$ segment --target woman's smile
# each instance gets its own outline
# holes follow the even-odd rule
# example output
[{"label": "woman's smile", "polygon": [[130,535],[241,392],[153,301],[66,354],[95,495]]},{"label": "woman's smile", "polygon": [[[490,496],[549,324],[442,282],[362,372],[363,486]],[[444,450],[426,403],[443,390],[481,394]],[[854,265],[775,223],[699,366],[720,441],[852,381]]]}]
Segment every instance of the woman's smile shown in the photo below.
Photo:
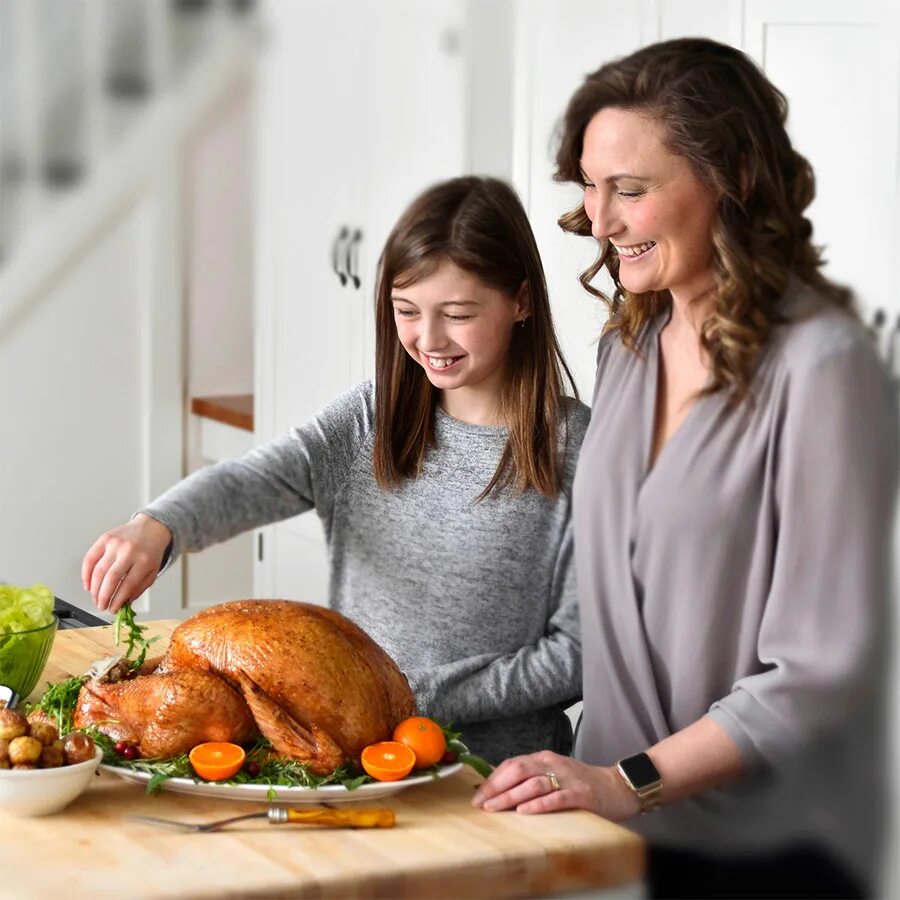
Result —
[{"label": "woman's smile", "polygon": [[614,243],[613,246],[621,260],[630,262],[646,257],[656,246],[656,242],[652,241],[648,241],[643,243],[629,246],[620,246]]}]

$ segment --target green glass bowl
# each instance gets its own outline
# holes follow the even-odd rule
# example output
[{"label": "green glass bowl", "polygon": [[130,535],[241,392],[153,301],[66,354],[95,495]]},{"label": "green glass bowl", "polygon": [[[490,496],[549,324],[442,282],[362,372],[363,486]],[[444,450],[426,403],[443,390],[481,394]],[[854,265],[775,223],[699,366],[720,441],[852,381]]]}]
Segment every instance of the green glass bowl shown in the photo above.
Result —
[{"label": "green glass bowl", "polygon": [[58,626],[59,619],[54,615],[51,623],[43,627],[0,635],[0,684],[7,685],[17,692],[23,702],[34,689],[47,662]]}]

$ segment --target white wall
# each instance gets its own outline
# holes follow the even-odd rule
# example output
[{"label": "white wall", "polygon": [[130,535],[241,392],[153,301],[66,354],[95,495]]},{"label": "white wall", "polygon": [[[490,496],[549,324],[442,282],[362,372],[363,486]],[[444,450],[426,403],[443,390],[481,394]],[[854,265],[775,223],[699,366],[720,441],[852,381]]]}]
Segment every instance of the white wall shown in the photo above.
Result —
[{"label": "white wall", "polygon": [[[47,583],[64,600],[86,607],[90,602],[79,585],[82,555],[104,529],[127,519],[162,482],[178,476],[181,456],[180,410],[177,401],[178,357],[155,359],[169,368],[160,374],[149,354],[153,352],[151,321],[154,289],[162,286],[151,274],[153,250],[157,245],[158,207],[149,198],[136,197],[104,224],[80,254],[16,306],[0,312],[0,563],[0,579],[16,584]],[[168,380],[169,401],[161,400],[151,415],[147,408],[157,377]],[[152,593],[162,609],[172,601],[171,587],[163,584]]]}]

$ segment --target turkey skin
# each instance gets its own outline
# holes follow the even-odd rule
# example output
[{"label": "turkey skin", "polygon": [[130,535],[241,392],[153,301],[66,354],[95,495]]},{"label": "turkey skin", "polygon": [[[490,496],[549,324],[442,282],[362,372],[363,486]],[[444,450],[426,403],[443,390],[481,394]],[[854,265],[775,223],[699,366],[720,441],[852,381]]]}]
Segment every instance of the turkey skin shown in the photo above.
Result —
[{"label": "turkey skin", "polygon": [[357,758],[367,744],[389,739],[396,724],[416,713],[415,700],[405,676],[387,654],[359,627],[335,611],[299,602],[279,600],[239,600],[213,606],[184,621],[173,631],[169,648],[152,673],[115,684],[85,683],[75,713],[75,727],[93,725],[118,740],[126,730],[144,755],[169,756],[188,751],[203,740],[246,741],[256,730],[268,739],[279,754],[306,764],[317,774],[328,774],[347,760]]}]

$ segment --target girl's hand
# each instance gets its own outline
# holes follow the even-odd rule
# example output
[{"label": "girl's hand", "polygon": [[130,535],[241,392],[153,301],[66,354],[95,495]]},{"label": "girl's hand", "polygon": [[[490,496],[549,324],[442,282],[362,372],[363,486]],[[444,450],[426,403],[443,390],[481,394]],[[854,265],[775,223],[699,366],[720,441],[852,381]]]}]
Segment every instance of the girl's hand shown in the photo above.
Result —
[{"label": "girl's hand", "polygon": [[103,534],[87,552],[82,565],[82,585],[90,593],[98,609],[113,613],[138,597],[151,586],[157,575],[165,552],[172,538],[170,530],[156,519],[140,513],[134,519]]},{"label": "girl's hand", "polygon": [[[500,764],[474,795],[472,803],[488,811],[497,811],[515,808],[519,813],[542,813],[570,809],[586,809],[612,821],[624,821],[639,812],[639,802],[615,767],[596,767],[547,751],[511,758]],[[553,774],[559,786],[557,791],[548,772]]]}]

